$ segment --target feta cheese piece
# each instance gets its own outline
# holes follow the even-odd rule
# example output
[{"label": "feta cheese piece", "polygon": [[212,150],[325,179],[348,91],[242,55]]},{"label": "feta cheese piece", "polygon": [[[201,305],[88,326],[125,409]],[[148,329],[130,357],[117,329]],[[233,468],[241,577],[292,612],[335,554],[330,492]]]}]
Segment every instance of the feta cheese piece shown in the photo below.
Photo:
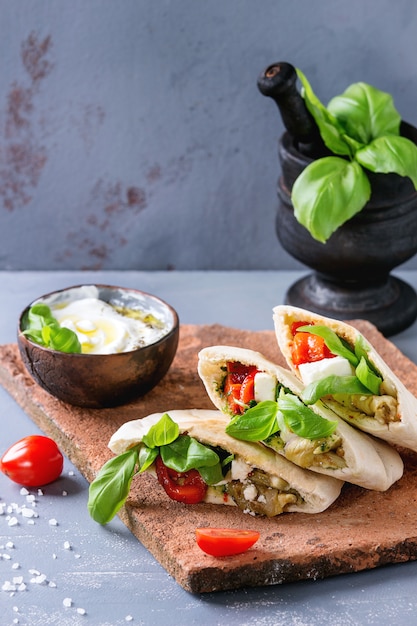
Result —
[{"label": "feta cheese piece", "polygon": [[231,467],[231,476],[232,480],[239,480],[243,482],[251,472],[253,468],[247,463],[241,459],[237,458],[232,460]]},{"label": "feta cheese piece", "polygon": [[306,386],[313,382],[315,382],[331,375],[340,376],[350,376],[355,375],[355,371],[353,367],[346,358],[337,355],[336,357],[323,359],[315,362],[300,364],[299,367],[299,372],[303,382]]},{"label": "feta cheese piece", "polygon": [[276,388],[277,382],[275,377],[265,372],[256,372],[254,379],[254,398],[256,402],[259,402],[268,400],[275,401],[276,397]]}]

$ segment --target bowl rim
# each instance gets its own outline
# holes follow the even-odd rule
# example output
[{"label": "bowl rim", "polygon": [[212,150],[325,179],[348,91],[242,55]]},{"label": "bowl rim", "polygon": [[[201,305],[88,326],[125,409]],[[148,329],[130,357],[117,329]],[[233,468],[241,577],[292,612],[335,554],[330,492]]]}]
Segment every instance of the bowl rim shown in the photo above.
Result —
[{"label": "bowl rim", "polygon": [[[23,309],[19,315],[17,332],[18,340],[25,341],[42,351],[45,351],[66,357],[79,358],[94,357],[99,359],[113,357],[123,358],[124,355],[134,354],[136,352],[152,348],[167,340],[179,330],[180,322],[178,313],[174,307],[160,297],[145,291],[131,287],[126,287],[101,283],[80,283],[82,284],[73,285],[52,291],[42,295],[33,300]],[[172,315],[172,320],[167,331],[157,340],[140,347],[125,351],[106,354],[68,353],[41,345],[31,340],[23,334],[22,329],[23,318],[32,305],[51,296],[75,289],[89,286],[93,286],[99,289],[118,290],[126,292],[133,292],[141,295],[162,305]]]}]

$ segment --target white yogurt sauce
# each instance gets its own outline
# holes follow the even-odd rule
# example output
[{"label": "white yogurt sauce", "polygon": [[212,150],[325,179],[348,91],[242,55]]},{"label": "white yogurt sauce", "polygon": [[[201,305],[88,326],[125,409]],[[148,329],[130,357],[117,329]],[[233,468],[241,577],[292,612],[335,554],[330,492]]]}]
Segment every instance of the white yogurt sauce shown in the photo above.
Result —
[{"label": "white yogurt sauce", "polygon": [[69,328],[77,334],[82,348],[82,353],[91,354],[109,354],[129,351],[141,346],[153,343],[165,334],[166,330],[153,328],[139,320],[130,318],[118,313],[110,304],[93,297],[88,297],[71,301],[51,303],[50,307],[53,314],[62,327]]}]

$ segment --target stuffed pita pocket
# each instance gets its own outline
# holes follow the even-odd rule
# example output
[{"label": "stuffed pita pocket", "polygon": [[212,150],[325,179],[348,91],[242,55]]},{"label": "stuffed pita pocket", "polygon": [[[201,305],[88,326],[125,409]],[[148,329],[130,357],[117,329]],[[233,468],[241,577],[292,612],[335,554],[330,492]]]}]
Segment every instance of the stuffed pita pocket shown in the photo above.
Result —
[{"label": "stuffed pita pocket", "polygon": [[403,463],[398,452],[383,442],[374,439],[352,428],[320,402],[307,407],[300,398],[303,386],[293,373],[268,360],[260,353],[246,349],[227,346],[213,346],[202,349],[199,354],[198,372],[214,405],[229,417],[229,423],[226,428],[227,433],[236,438],[248,441],[257,441],[271,448],[291,462],[316,473],[327,475],[373,490],[384,491],[403,475]]},{"label": "stuffed pita pocket", "polygon": [[[305,403],[314,403],[318,398],[348,423],[361,430],[390,443],[417,451],[417,400],[394,373],[366,338],[354,327],[344,322],[324,317],[292,306],[276,306],[272,312],[278,344],[289,366],[306,387],[302,395]],[[310,350],[305,346],[310,343]]]},{"label": "stuffed pita pocket", "polygon": [[[107,523],[117,512],[127,499],[132,479],[136,473],[146,471],[153,473],[170,498],[184,504],[195,504],[202,502],[233,505],[248,513],[273,517],[285,512],[317,513],[323,511],[334,502],[340,493],[343,483],[333,478],[313,474],[294,465],[283,458],[276,459],[274,452],[257,443],[239,441],[224,433],[229,419],[220,412],[212,410],[172,410],[125,423],[111,437],[109,447],[117,456],[106,463],[90,486],[88,508],[93,519],[100,523]],[[156,490],[162,488],[155,483]]]}]

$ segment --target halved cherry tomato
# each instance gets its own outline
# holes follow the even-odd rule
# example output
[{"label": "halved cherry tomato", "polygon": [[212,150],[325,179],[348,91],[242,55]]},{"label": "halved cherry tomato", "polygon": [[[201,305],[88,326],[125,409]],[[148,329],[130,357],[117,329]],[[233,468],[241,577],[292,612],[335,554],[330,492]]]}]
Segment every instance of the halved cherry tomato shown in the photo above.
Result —
[{"label": "halved cherry tomato", "polygon": [[197,470],[193,469],[186,472],[177,472],[164,464],[160,455],[156,459],[156,470],[158,481],[162,486],[169,497],[173,500],[187,504],[196,504],[204,500],[207,489],[207,485]]},{"label": "halved cherry tomato", "polygon": [[32,435],[23,438],[8,448],[0,460],[0,470],[13,481],[21,485],[28,487],[38,487],[43,486],[54,481],[61,475],[63,467],[63,456],[55,442],[48,437],[40,435]]},{"label": "halved cherry tomato", "polygon": [[227,372],[230,378],[232,383],[243,383],[243,382],[247,375],[257,370],[256,366],[246,365],[239,362],[231,362],[233,361],[227,363]]},{"label": "halved cherry tomato", "polygon": [[207,554],[217,557],[237,555],[244,552],[256,543],[260,536],[259,531],[227,528],[196,528],[196,540],[199,547]]}]

